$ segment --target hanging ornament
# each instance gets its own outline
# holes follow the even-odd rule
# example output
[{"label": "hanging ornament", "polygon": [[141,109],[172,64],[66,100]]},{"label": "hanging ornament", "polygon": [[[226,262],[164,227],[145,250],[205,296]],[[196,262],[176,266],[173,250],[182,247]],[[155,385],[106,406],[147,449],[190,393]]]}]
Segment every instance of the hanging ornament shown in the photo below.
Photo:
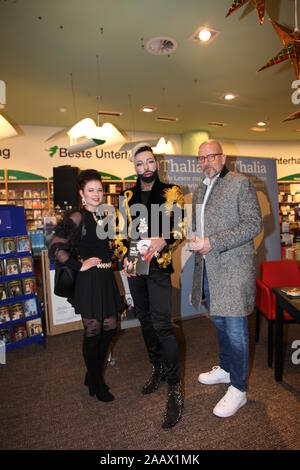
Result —
[{"label": "hanging ornament", "polygon": [[270,19],[269,20],[279,37],[284,47],[276,56],[268,61],[266,65],[262,67],[259,71],[289,59],[293,65],[295,70],[297,79],[300,80],[300,32],[298,26],[298,0],[295,0],[295,26],[294,31]]},{"label": "hanging ornament", "polygon": [[[264,22],[265,10],[265,1],[267,0],[253,0],[254,5],[258,15],[260,25]],[[235,0],[233,3],[226,16],[227,17],[230,15],[239,8],[248,2],[250,0]]]},{"label": "hanging ornament", "polygon": [[297,111],[290,115],[282,121],[285,122],[293,120],[300,119],[300,110]]}]

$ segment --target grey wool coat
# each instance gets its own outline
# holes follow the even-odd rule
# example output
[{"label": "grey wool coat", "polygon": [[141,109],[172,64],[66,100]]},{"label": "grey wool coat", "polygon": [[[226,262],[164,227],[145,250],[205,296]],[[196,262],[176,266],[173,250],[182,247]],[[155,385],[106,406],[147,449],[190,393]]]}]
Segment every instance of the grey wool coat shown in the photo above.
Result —
[{"label": "grey wool coat", "polygon": [[[253,311],[255,300],[255,272],[254,259],[255,253],[253,239],[262,230],[262,222],[260,208],[255,189],[250,180],[244,175],[231,172],[224,166],[214,185],[206,203],[204,215],[204,236],[208,236],[212,249],[205,257],[206,268],[210,292],[210,314],[218,316],[247,316]],[[199,312],[202,297],[203,281],[203,256],[199,253],[195,253],[195,262],[192,295],[192,304]],[[195,191],[193,197],[193,231],[196,231],[196,212],[200,212],[199,206],[203,201],[207,186],[203,183],[204,177]]]}]

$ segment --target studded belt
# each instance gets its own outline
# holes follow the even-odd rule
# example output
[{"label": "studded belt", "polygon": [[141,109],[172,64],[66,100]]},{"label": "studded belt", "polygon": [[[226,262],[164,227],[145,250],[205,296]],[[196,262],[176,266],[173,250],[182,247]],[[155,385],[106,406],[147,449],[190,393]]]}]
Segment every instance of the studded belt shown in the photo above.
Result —
[{"label": "studded belt", "polygon": [[108,263],[99,263],[96,265],[98,269],[108,269],[112,267],[112,263],[110,262],[106,262]]}]

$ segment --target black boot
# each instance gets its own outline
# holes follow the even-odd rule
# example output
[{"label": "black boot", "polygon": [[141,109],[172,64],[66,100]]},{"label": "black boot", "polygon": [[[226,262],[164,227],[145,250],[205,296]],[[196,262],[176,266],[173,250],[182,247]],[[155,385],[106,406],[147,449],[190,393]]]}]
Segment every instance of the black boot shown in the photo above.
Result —
[{"label": "black boot", "polygon": [[173,385],[169,385],[168,398],[165,416],[165,418],[161,428],[165,429],[169,429],[176,425],[180,419],[182,415],[183,406],[184,402],[184,397],[182,389],[180,382]]},{"label": "black boot", "polygon": [[164,367],[162,363],[160,363],[152,365],[152,374],[149,380],[146,382],[141,391],[142,394],[150,394],[157,390],[159,386],[161,381],[165,381],[166,379],[166,373]]},{"label": "black boot", "polygon": [[83,343],[83,355],[87,369],[88,373],[88,380],[89,394],[92,396],[96,395],[98,400],[106,402],[112,401],[114,399],[113,395],[108,392],[104,387],[99,378],[98,367],[98,337],[96,336],[90,337],[84,336]]},{"label": "black boot", "polygon": [[107,356],[109,348],[110,345],[113,338],[116,334],[117,333],[117,329],[113,329],[111,330],[102,330],[101,334],[98,339],[98,367],[99,379],[104,389],[108,392],[108,391],[110,387],[104,382],[104,373],[105,367],[107,360]]},{"label": "black boot", "polygon": [[[84,384],[85,386],[89,386],[89,379],[88,372],[86,372],[85,377]],[[107,390],[109,390],[109,386],[105,383],[103,381],[103,387]],[[94,396],[95,393],[94,393],[90,396]]]}]

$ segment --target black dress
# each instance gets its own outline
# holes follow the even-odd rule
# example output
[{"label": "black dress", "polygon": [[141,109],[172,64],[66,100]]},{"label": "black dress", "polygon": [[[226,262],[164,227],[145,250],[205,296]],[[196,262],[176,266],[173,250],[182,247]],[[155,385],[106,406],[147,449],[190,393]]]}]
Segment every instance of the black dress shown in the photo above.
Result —
[{"label": "black dress", "polygon": [[[70,300],[75,310],[75,314],[80,314],[83,318],[96,319],[102,322],[105,318],[117,315],[124,307],[114,276],[112,268],[97,268],[96,266],[84,271],[79,271],[77,275],[74,296]],[[96,230],[97,225],[91,212],[84,210],[84,234],[81,238],[79,245],[79,255],[84,260],[93,257],[100,257],[102,263],[107,263],[111,261],[109,251],[108,240],[102,240],[97,237]]]}]

